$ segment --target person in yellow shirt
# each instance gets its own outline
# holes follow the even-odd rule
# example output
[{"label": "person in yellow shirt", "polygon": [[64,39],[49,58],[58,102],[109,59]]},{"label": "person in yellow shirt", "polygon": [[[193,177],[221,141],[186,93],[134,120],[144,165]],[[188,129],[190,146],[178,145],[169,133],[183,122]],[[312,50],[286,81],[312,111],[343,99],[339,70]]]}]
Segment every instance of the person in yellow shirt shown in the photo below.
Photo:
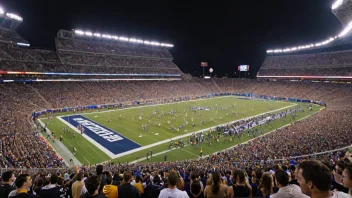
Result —
[{"label": "person in yellow shirt", "polygon": [[201,146],[200,151],[200,156],[201,158],[203,154],[203,150]]},{"label": "person in yellow shirt", "polygon": [[109,174],[106,178],[106,184],[103,188],[103,194],[108,198],[117,198],[118,196],[118,190],[117,186],[113,185],[112,184],[112,176],[110,175]]},{"label": "person in yellow shirt", "polygon": [[144,189],[141,182],[142,179],[141,176],[136,176],[135,181],[136,183],[134,185],[139,191],[141,194],[142,196],[144,192]]}]

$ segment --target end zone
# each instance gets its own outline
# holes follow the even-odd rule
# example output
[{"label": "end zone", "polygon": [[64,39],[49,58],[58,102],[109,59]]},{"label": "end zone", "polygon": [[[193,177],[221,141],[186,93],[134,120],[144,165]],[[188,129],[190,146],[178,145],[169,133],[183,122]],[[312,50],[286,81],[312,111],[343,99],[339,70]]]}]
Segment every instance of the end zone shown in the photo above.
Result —
[{"label": "end zone", "polygon": [[142,146],[133,141],[108,128],[97,123],[81,115],[74,115],[70,116],[58,116],[57,118],[78,133],[82,132],[76,127],[81,126],[84,130],[83,137],[96,146],[110,157],[113,158],[118,154],[141,147]]}]

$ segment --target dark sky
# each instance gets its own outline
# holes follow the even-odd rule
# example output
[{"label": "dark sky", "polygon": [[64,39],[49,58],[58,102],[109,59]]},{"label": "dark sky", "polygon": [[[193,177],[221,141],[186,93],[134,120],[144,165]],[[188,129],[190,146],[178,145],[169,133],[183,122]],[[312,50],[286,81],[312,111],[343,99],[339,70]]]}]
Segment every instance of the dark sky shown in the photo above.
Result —
[{"label": "dark sky", "polygon": [[0,4],[7,11],[17,13],[25,19],[17,31],[35,47],[54,48],[54,39],[59,29],[82,29],[132,37],[133,36],[145,39],[153,39],[158,41],[171,43],[176,46],[171,50],[176,62],[183,72],[194,74],[201,71],[200,61],[208,61],[210,66],[218,76],[222,76],[226,73],[232,76],[236,71],[239,64],[247,64],[251,65],[251,75],[254,76],[264,60],[267,48],[292,46],[325,40],[330,36],[336,35],[342,30],[342,26],[337,19],[331,12],[332,0],[243,0],[177,1],[166,0],[160,1],[149,1],[117,0],[111,1],[97,0],[91,1],[87,0],[83,1],[75,0],[68,1],[48,0],[0,0]]}]

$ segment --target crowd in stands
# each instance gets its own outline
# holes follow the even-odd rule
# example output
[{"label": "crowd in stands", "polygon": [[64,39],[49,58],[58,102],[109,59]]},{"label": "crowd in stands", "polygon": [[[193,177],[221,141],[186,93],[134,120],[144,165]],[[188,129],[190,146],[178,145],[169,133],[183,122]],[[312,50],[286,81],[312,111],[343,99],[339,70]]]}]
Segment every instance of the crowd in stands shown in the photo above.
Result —
[{"label": "crowd in stands", "polygon": [[0,196],[12,198],[26,197],[51,198],[71,197],[76,198],[87,197],[104,198],[167,198],[171,197],[180,198],[225,198],[229,197],[288,198],[328,198],[350,198],[352,186],[352,167],[350,153],[342,154],[334,163],[324,160],[305,160],[296,165],[277,165],[264,168],[246,169],[230,167],[222,167],[213,163],[206,167],[192,163],[184,164],[176,163],[145,165],[123,165],[112,167],[108,165],[98,165],[94,167],[74,167],[70,169],[56,171],[52,170],[46,171],[22,173],[18,171],[7,171],[2,174],[2,184],[0,188]]},{"label": "crowd in stands", "polygon": [[89,41],[85,40],[73,39],[57,38],[57,48],[62,51],[67,51],[67,50],[71,51],[82,52],[91,52],[105,54],[115,54],[131,56],[145,56],[149,57],[168,58],[173,58],[168,50],[170,48],[162,47],[157,47],[149,46],[141,44],[133,44],[116,41],[106,42]]},{"label": "crowd in stands", "polygon": [[289,55],[267,56],[260,70],[259,71],[259,75],[267,75],[272,76],[289,75],[293,76],[302,75],[307,76],[311,75],[318,76],[351,76],[352,72],[351,62],[352,60],[352,50],[347,50],[345,51],[331,52],[311,54]]},{"label": "crowd in stands", "polygon": [[12,30],[5,28],[0,28],[0,39],[1,41],[17,43],[18,42],[22,42],[27,43],[27,41],[26,41],[16,32]]}]

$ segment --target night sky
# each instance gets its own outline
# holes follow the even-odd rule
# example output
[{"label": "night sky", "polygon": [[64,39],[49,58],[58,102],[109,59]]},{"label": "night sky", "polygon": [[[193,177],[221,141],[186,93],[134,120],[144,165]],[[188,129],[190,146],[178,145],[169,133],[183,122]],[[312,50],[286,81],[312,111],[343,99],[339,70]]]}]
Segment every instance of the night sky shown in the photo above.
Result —
[{"label": "night sky", "polygon": [[6,11],[16,13],[23,17],[24,21],[17,31],[34,47],[54,49],[54,39],[58,30],[81,29],[144,39],[151,39],[161,42],[171,43],[175,46],[171,51],[174,57],[174,62],[186,73],[190,73],[194,76],[201,72],[200,61],[207,61],[212,68],[218,77],[226,75],[233,76],[239,64],[249,64],[251,68],[250,74],[253,78],[265,58],[267,48],[295,46],[324,40],[331,36],[338,34],[343,28],[331,11],[332,0],[252,0],[186,1],[122,1],[118,0],[110,1],[86,1],[73,0],[69,1],[47,0],[1,0],[0,4]]}]

